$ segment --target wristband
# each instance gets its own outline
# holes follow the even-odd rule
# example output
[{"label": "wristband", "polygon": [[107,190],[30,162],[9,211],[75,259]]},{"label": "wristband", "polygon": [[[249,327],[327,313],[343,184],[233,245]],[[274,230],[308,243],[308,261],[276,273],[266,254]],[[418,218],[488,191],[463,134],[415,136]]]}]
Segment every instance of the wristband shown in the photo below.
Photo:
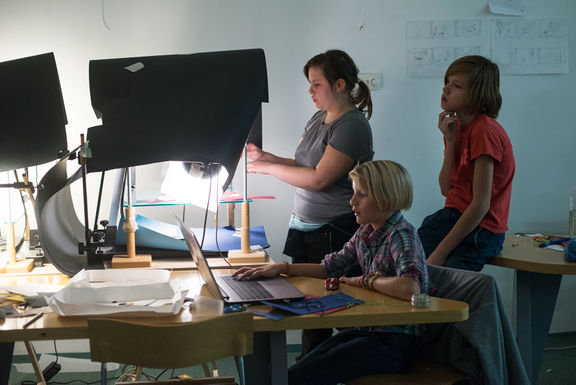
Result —
[{"label": "wristband", "polygon": [[286,272],[283,274],[289,277],[290,276],[289,267],[289,263],[287,261],[283,261],[285,262],[281,262],[286,266]]}]

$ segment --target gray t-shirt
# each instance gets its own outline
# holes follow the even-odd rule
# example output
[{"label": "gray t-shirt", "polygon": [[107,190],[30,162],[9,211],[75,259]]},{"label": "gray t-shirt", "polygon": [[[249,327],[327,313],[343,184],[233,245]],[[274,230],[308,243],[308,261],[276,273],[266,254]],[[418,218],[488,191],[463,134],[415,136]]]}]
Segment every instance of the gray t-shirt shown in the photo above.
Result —
[{"label": "gray t-shirt", "polygon": [[[323,124],[326,115],[326,111],[317,111],[307,124],[302,139],[295,152],[295,160],[299,166],[315,168],[324,154],[327,145],[351,157],[357,162],[362,163],[372,160],[374,154],[371,128],[363,112],[355,108],[347,112],[329,124]],[[308,190],[300,188],[296,189],[294,201],[293,214],[303,221],[314,223],[326,223],[341,215],[351,212],[350,200],[353,194],[352,186],[346,172],[337,182],[323,190]]]}]

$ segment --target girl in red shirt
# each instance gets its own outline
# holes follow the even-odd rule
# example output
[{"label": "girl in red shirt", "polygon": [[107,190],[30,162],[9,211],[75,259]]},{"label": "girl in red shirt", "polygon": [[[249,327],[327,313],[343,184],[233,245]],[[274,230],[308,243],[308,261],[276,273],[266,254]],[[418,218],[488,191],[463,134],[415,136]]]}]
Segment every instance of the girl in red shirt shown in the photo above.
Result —
[{"label": "girl in red shirt", "polygon": [[496,120],[502,101],[499,89],[499,71],[498,66],[482,56],[465,56],[454,61],[446,71],[441,101],[442,111],[439,115],[438,126],[443,135],[445,144],[444,159],[439,176],[440,189],[446,199],[444,208],[425,218],[418,232],[427,255],[427,262],[431,264],[476,271],[481,270],[484,264],[501,251],[508,220],[512,182],[515,170],[515,162],[511,143],[504,129]]}]

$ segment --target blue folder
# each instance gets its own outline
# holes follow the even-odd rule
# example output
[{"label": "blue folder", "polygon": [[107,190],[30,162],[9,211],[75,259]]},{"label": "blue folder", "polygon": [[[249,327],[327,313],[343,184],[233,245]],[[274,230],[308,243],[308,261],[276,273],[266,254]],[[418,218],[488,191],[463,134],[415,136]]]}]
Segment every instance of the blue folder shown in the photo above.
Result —
[{"label": "blue folder", "polygon": [[322,297],[308,298],[286,302],[261,301],[262,303],[282,309],[300,315],[321,312],[340,307],[348,307],[363,303],[365,302],[361,300],[348,295],[342,292],[336,292],[338,293],[326,295]]}]

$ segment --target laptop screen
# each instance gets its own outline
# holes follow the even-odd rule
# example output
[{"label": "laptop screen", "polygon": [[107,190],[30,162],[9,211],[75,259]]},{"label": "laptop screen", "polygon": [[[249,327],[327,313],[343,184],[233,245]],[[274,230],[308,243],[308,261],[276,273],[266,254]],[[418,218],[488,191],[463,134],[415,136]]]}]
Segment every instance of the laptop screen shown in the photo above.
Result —
[{"label": "laptop screen", "polygon": [[199,245],[195,235],[180,218],[176,217],[180,229],[183,235],[193,259],[193,260],[197,266],[198,271],[208,288],[211,294],[217,299],[223,300],[223,297],[210,268]]}]

